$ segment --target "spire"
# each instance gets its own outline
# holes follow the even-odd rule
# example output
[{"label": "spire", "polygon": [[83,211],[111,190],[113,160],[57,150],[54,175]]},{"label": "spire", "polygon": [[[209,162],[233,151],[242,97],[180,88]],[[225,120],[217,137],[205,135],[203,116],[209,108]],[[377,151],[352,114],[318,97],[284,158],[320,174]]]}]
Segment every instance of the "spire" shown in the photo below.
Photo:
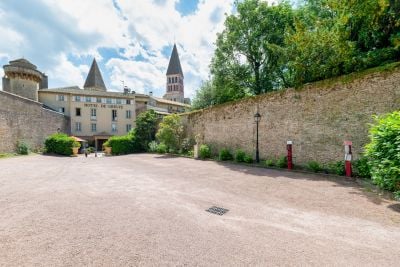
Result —
[{"label": "spire", "polygon": [[84,85],[84,89],[89,89],[101,91],[105,91],[107,90],[105,85],[99,68],[95,59],[94,58],[89,72]]},{"label": "spire", "polygon": [[181,74],[183,77],[183,74],[181,66],[177,49],[176,44],[174,44],[170,59],[166,75]]}]

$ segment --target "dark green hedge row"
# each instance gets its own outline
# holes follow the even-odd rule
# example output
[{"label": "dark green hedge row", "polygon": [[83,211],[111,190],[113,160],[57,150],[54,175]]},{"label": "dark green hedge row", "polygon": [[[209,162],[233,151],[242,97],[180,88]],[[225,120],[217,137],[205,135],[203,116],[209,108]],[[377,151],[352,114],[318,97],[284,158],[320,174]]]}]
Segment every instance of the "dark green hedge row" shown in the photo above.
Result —
[{"label": "dark green hedge row", "polygon": [[80,147],[80,146],[79,142],[76,142],[73,138],[68,136],[69,135],[58,133],[57,133],[48,137],[45,141],[45,148],[47,153],[53,153],[63,155],[68,155],[68,156],[73,154],[72,148],[75,147]]},{"label": "dark green hedge row", "polygon": [[143,151],[141,141],[136,138],[135,134],[131,132],[127,135],[123,136],[114,136],[109,138],[104,144],[104,146],[111,147],[112,149],[111,151],[113,155],[118,155],[134,153],[141,152]]}]

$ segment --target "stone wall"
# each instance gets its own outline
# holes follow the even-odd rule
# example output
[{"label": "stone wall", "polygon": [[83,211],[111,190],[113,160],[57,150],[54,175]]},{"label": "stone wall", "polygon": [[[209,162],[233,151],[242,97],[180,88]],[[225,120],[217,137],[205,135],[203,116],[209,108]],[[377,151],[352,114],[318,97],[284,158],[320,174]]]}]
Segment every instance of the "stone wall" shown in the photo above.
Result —
[{"label": "stone wall", "polygon": [[0,153],[5,152],[11,152],[15,150],[17,141],[25,141],[33,150],[43,146],[43,143],[46,137],[51,134],[57,132],[58,127],[63,132],[68,132],[69,126],[69,119],[62,114],[43,108],[41,103],[12,94],[4,91],[0,91]]},{"label": "stone wall", "polygon": [[387,71],[375,72],[368,71],[308,85],[298,90],[293,89],[265,94],[235,102],[227,103],[203,110],[182,115],[189,136],[199,135],[202,143],[210,144],[214,152],[225,147],[233,151],[240,148],[255,156],[256,129],[253,117],[258,109],[262,117],[259,125],[260,157],[264,159],[286,155],[286,140],[293,140],[294,163],[303,164],[313,160],[323,163],[336,161],[344,159],[343,141],[348,140],[353,141],[353,150],[354,158],[358,158],[368,140],[368,123],[373,122],[372,115],[385,113],[400,109],[400,66]]}]

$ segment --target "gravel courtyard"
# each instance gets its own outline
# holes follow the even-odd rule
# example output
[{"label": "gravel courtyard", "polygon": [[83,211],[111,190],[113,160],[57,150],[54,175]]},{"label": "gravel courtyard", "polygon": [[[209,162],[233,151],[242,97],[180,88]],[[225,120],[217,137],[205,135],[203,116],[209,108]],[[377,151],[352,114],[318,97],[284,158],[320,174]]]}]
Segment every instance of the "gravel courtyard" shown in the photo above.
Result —
[{"label": "gravel courtyard", "polygon": [[[86,158],[81,156],[77,158],[42,156],[18,157],[0,160],[0,266],[152,266],[156,265],[169,266],[179,265],[222,266],[255,265],[259,266],[294,265],[398,266],[400,261],[400,204],[381,198],[353,183],[340,178],[330,178],[314,175],[293,173],[214,162],[147,154],[138,154],[118,157]],[[221,216],[204,211],[212,206],[217,206],[230,209],[225,215]]]}]

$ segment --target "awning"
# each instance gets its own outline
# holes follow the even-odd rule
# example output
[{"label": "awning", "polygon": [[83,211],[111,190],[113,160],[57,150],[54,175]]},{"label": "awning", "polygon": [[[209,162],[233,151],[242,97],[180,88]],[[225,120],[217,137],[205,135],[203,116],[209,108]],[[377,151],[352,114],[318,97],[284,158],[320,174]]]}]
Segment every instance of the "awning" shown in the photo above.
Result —
[{"label": "awning", "polygon": [[87,140],[82,139],[75,136],[71,136],[75,141],[80,142],[87,142]]}]

